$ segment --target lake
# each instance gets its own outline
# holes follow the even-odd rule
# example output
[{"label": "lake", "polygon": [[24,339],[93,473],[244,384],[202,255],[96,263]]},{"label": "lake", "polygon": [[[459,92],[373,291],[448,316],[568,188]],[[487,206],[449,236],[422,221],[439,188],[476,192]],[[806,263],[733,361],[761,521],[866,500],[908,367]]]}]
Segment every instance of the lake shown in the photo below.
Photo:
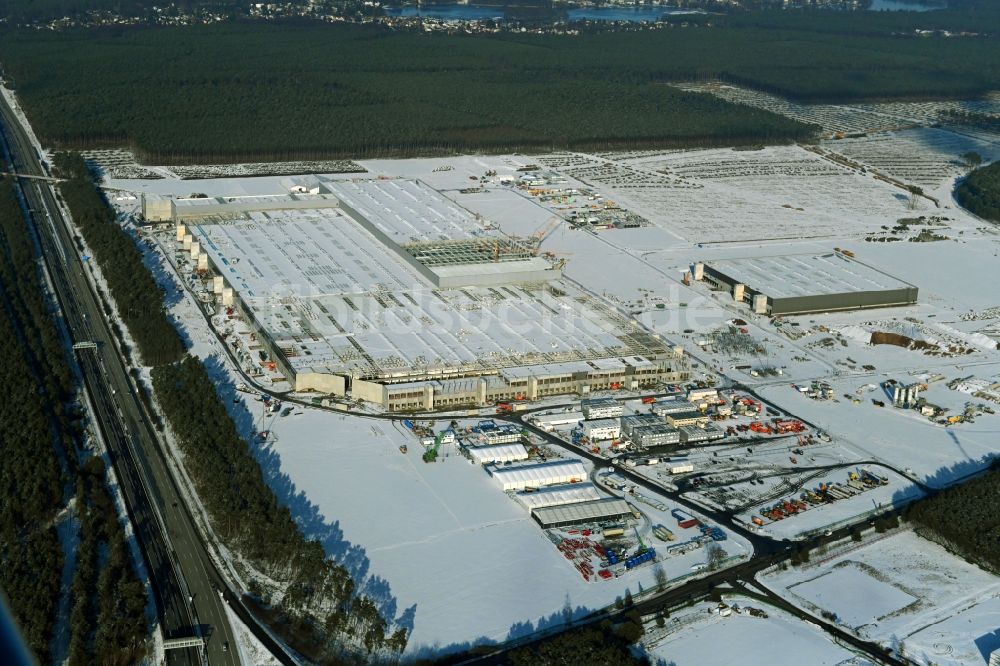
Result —
[{"label": "lake", "polygon": [[872,11],[916,11],[920,12],[944,8],[939,6],[924,5],[907,3],[899,0],[873,0],[869,10]]},{"label": "lake", "polygon": [[[419,17],[432,18],[449,21],[468,21],[498,19],[506,18],[504,8],[494,7],[482,7],[463,5],[426,5],[421,7],[411,6],[384,8],[385,14],[392,17]],[[693,11],[663,5],[663,6],[574,8],[566,10],[568,20],[648,22],[656,21],[665,14],[687,14]]]}]

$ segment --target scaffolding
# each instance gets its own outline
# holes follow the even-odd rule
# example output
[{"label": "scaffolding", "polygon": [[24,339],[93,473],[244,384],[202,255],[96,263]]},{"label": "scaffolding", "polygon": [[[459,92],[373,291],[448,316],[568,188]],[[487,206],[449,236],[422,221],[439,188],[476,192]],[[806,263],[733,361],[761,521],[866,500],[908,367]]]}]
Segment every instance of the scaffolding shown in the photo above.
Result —
[{"label": "scaffolding", "polygon": [[402,245],[403,249],[415,260],[426,267],[432,267],[475,264],[495,262],[521,261],[535,257],[535,251],[522,242],[511,238],[498,237],[480,238],[413,243]]}]

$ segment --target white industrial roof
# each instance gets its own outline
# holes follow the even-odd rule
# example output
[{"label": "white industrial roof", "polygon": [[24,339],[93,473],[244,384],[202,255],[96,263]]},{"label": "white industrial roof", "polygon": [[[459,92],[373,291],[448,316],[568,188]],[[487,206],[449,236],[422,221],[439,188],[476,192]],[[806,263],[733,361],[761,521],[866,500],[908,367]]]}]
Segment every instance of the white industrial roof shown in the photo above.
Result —
[{"label": "white industrial roof", "polygon": [[510,482],[517,483],[524,483],[530,486],[541,486],[559,482],[564,477],[570,476],[582,479],[588,478],[583,463],[577,460],[561,460],[552,462],[501,468],[492,471],[492,476],[502,483]]},{"label": "white industrial roof", "polygon": [[374,290],[411,289],[422,282],[406,264],[353,221],[334,208],[253,212],[233,222],[191,225],[189,230],[226,279],[245,300],[272,294],[311,298],[322,296],[364,293]]},{"label": "white industrial roof", "polygon": [[445,198],[421,181],[402,179],[379,180],[363,179],[359,180],[329,180],[324,185],[339,199],[358,212],[389,238],[400,245],[417,242],[464,239],[479,236],[490,235],[472,213]]},{"label": "white industrial roof", "polygon": [[606,418],[604,419],[589,420],[584,422],[583,427],[585,431],[589,430],[614,427],[620,427],[620,420],[616,418]]},{"label": "white industrial roof", "polygon": [[881,291],[907,288],[911,285],[871,267],[837,253],[833,252],[819,255],[788,255],[769,257],[713,260],[705,263],[733,280],[774,298],[820,295],[868,291]]},{"label": "white industrial roof", "polygon": [[474,461],[479,464],[524,460],[528,458],[527,451],[523,445],[519,443],[512,443],[510,444],[491,445],[471,447],[468,450]]},{"label": "white industrial roof", "polygon": [[628,514],[631,510],[627,502],[617,498],[608,498],[599,500],[556,506],[538,508],[532,511],[537,520],[543,524],[558,524],[595,522]]},{"label": "white industrial roof", "polygon": [[598,500],[602,497],[595,486],[591,482],[565,485],[553,486],[529,493],[523,492],[517,494],[516,499],[529,510],[543,507],[570,504],[586,501]]}]

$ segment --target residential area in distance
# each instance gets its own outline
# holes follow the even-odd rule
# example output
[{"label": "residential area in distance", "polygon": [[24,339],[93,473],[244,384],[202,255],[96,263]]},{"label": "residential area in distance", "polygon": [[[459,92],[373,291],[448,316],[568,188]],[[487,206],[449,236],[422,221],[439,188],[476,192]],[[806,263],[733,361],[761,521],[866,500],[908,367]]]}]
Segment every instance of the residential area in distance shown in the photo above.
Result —
[{"label": "residential area in distance", "polygon": [[[1000,484],[1000,305],[994,284],[1000,270],[1000,88],[966,96],[930,93],[803,100],[764,85],[708,76],[626,85],[668,87],[667,96],[727,112],[711,135],[561,138],[542,149],[533,141],[556,129],[545,116],[529,144],[508,143],[495,118],[465,132],[459,116],[442,117],[440,131],[481,148],[430,147],[432,111],[416,102],[414,127],[387,128],[413,148],[332,149],[343,128],[323,134],[323,149],[246,162],[250,133],[227,145],[211,124],[184,123],[224,159],[190,160],[191,135],[177,143],[180,158],[160,161],[147,119],[99,118],[122,133],[78,135],[79,119],[59,116],[42,76],[29,75],[30,32],[85,29],[39,18],[40,24],[0,26],[21,41],[8,57],[0,44],[0,279],[4,286],[0,324],[13,343],[0,490],[9,509],[0,527],[0,599],[14,634],[9,664],[558,664],[569,654],[586,664],[996,666],[1000,663]],[[692,4],[700,30],[767,30],[828,16],[832,26],[865,9],[734,7]],[[151,21],[148,30],[251,30],[217,7],[219,28]],[[880,7],[961,22],[974,1],[948,7]],[[725,134],[734,118],[779,129],[773,139]],[[308,10],[258,7],[242,19],[310,18]],[[130,37],[101,33],[102,49],[135,49]],[[997,39],[991,34],[926,40]]]}]

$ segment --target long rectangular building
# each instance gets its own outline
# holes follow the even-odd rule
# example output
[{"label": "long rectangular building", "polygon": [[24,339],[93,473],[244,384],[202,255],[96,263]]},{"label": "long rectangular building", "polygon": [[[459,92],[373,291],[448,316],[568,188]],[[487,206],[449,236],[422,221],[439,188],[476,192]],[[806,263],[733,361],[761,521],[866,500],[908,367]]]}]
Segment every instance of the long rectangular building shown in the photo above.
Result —
[{"label": "long rectangular building", "polygon": [[582,463],[578,460],[559,460],[545,463],[498,468],[492,471],[492,476],[501,486],[504,491],[514,491],[553,485],[582,482],[587,478],[586,471]]},{"label": "long rectangular building", "polygon": [[553,486],[533,492],[521,492],[516,495],[516,500],[530,510],[550,506],[556,506],[581,502],[598,500],[602,498],[596,487],[591,483],[579,483],[567,485]]},{"label": "long rectangular building", "polygon": [[533,510],[532,514],[536,521],[544,528],[548,528],[597,523],[621,519],[632,515],[632,510],[626,501],[616,498],[608,498],[593,501],[538,508]]},{"label": "long rectangular building", "polygon": [[731,292],[735,301],[747,303],[757,313],[774,316],[910,305],[917,302],[918,288],[857,260],[840,250],[824,254],[724,259],[696,265],[695,275],[703,275],[704,279]]},{"label": "long rectangular building", "polygon": [[[510,275],[492,280],[523,259],[524,247],[494,248],[484,255],[480,248],[452,246],[432,253],[427,243],[479,242],[496,236],[495,229],[418,181],[318,181],[309,193],[170,201],[176,213],[178,252],[186,252],[222,306],[235,308],[249,324],[259,346],[263,365],[273,364],[297,391],[314,391],[373,402],[393,411],[450,409],[569,393],[583,394],[617,387],[636,389],[687,379],[689,373],[681,350],[570,283],[548,284],[553,275],[521,284]],[[491,274],[485,286],[444,287],[434,272],[458,266]]]}]

